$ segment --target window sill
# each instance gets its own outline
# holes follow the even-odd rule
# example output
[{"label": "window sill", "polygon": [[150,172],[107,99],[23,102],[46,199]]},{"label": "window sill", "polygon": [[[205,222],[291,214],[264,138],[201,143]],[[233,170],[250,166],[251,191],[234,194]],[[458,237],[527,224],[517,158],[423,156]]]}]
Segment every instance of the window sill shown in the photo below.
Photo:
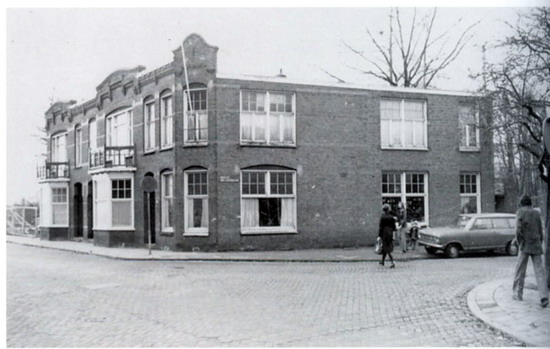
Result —
[{"label": "window sill", "polygon": [[296,229],[290,227],[286,228],[282,227],[258,227],[254,228],[242,228],[241,231],[241,235],[268,235],[289,234],[296,234],[298,233]]},{"label": "window sill", "polygon": [[393,147],[383,146],[382,145],[381,150],[385,150],[404,151],[421,151],[426,152],[424,151],[429,151],[429,148],[423,147],[413,148],[415,147]]},{"label": "window sill", "polygon": [[156,153],[157,149],[158,148],[153,148],[155,149],[149,149],[144,151],[143,155],[147,155]]},{"label": "window sill", "polygon": [[185,148],[188,147],[188,148],[195,147],[204,147],[208,146],[208,142],[198,142],[194,143],[184,143],[183,147]]},{"label": "window sill", "polygon": [[161,147],[160,152],[161,150],[161,152],[170,150],[174,148],[174,145],[172,144],[167,146]]},{"label": "window sill", "polygon": [[160,232],[160,236],[174,237],[172,236],[174,236],[174,232],[173,230],[171,231],[162,231]]},{"label": "window sill", "polygon": [[459,151],[462,152],[468,152],[472,153],[473,152],[479,152],[481,151],[480,148],[459,148]]},{"label": "window sill", "polygon": [[240,145],[244,147],[262,147],[283,148],[296,148],[296,144],[292,144],[288,143],[289,144],[281,143],[276,143],[256,142],[241,142]]},{"label": "window sill", "polygon": [[183,233],[183,236],[186,237],[207,237],[209,234],[207,230],[205,231],[190,231]]}]

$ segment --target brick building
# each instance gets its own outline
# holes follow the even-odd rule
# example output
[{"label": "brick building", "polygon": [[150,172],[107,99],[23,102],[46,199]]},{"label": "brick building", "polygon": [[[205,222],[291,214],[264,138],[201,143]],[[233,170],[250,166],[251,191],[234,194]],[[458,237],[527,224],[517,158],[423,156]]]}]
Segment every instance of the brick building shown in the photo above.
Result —
[{"label": "brick building", "polygon": [[[46,113],[46,128],[50,138],[47,162],[38,169],[41,186],[41,236],[45,239],[93,239],[94,244],[106,246],[145,246],[148,241],[148,227],[155,247],[174,250],[254,250],[362,246],[375,242],[382,202],[406,202],[409,217],[433,226],[447,225],[461,212],[489,212],[494,211],[492,134],[482,126],[490,120],[490,114],[481,112],[490,100],[466,93],[391,87],[379,89],[341,83],[313,83],[293,80],[282,75],[271,77],[226,76],[217,72],[217,48],[209,45],[195,33],[184,40],[183,47],[173,50],[173,62],[145,74],[143,67],[113,72],[97,88],[96,95],[86,103],[57,102]],[[152,193],[144,192],[143,179],[152,176],[158,185]]]}]

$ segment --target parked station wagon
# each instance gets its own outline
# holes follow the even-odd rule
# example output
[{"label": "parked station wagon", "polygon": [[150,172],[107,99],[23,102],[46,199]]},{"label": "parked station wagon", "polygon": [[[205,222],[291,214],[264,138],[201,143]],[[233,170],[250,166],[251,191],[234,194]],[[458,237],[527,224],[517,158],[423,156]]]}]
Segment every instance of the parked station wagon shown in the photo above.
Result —
[{"label": "parked station wagon", "polygon": [[419,244],[424,245],[428,254],[435,254],[438,250],[444,252],[448,257],[453,258],[458,257],[461,252],[472,251],[483,251],[481,250],[493,251],[499,249],[504,249],[508,255],[517,255],[518,248],[514,241],[516,228],[516,218],[514,214],[494,213],[488,214],[470,214],[460,215],[457,220],[455,225],[451,227],[435,228],[427,228],[422,230],[419,234]]}]

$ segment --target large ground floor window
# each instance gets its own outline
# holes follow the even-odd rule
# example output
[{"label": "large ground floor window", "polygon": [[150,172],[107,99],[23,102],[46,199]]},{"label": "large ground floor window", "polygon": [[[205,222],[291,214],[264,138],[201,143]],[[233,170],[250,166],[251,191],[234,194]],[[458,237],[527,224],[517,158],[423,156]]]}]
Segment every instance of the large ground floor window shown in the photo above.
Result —
[{"label": "large ground floor window", "polygon": [[208,176],[206,170],[189,170],[184,173],[185,203],[184,201],[185,227],[184,235],[207,236],[208,234],[209,213],[208,208]]},{"label": "large ground floor window", "polygon": [[382,203],[391,205],[391,214],[396,214],[398,210],[399,201],[405,204],[407,215],[407,221],[416,221],[428,224],[429,217],[428,214],[428,174],[420,172],[409,172],[390,171],[382,173]]},{"label": "large ground floor window", "polygon": [[68,188],[51,188],[52,192],[52,222],[54,226],[68,226]]},{"label": "large ground floor window", "polygon": [[133,179],[126,174],[102,174],[94,176],[93,185],[93,197],[94,207],[93,205],[94,229],[100,230],[123,229],[134,230],[134,210]]},{"label": "large ground floor window", "polygon": [[250,233],[295,233],[297,230],[296,219],[296,201],[295,172],[287,170],[243,170],[241,173],[241,228],[243,234]]},{"label": "large ground floor window", "polygon": [[481,213],[481,207],[480,182],[480,178],[479,174],[475,173],[460,173],[460,200],[461,198],[460,212],[461,214],[476,213]]}]

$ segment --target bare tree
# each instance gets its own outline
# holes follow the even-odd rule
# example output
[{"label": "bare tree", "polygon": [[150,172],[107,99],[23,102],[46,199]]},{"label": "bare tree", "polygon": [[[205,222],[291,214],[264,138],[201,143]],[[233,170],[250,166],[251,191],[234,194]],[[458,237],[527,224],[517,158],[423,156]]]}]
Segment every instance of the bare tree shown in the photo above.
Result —
[{"label": "bare tree", "polygon": [[389,18],[389,28],[387,32],[379,31],[380,37],[375,36],[367,27],[366,31],[371,47],[377,55],[372,55],[373,50],[364,51],[344,42],[345,46],[366,62],[366,68],[350,67],[360,72],[382,80],[393,86],[414,87],[428,87],[439,73],[450,65],[460,54],[473,35],[472,30],[479,22],[472,24],[462,31],[457,40],[451,40],[450,35],[458,26],[462,19],[459,19],[456,23],[440,34],[434,33],[434,25],[437,15],[437,8],[418,19],[416,8],[414,11],[410,26],[405,28],[398,8],[391,8]]},{"label": "bare tree", "polygon": [[[543,146],[542,126],[550,101],[550,8],[532,8],[526,13],[519,13],[516,24],[506,23],[514,33],[494,47],[505,51],[505,59],[497,64],[487,65],[482,74],[494,98],[496,123],[501,132],[514,132],[514,137],[505,141],[510,145],[508,152],[513,154],[514,161],[506,164],[506,166],[522,168],[526,171],[519,175],[522,180],[519,184],[520,191],[538,196],[545,192],[546,226],[546,250],[550,250],[550,198],[550,156]],[[550,270],[550,254],[546,254],[546,267]],[[546,188],[542,189],[542,182]]]}]

